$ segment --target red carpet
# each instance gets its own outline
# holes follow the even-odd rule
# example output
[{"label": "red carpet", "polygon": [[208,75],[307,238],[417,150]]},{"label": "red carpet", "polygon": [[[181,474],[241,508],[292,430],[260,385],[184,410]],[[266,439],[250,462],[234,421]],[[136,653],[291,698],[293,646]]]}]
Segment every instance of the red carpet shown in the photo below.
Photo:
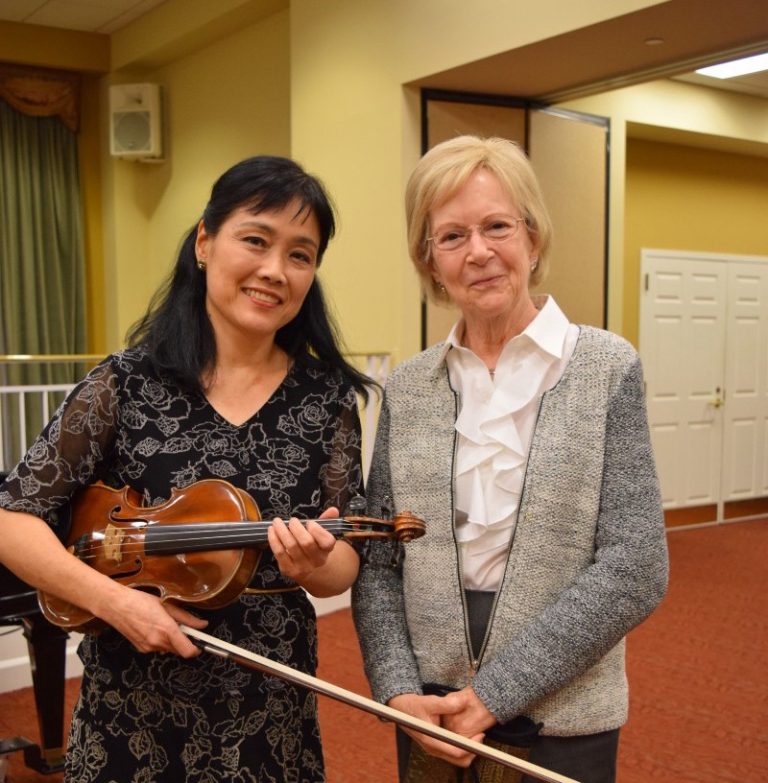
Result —
[{"label": "red carpet", "polygon": [[671,572],[669,594],[655,614],[629,636],[628,665],[631,698],[630,719],[622,734],[619,783],[761,783],[768,780],[768,676],[764,667],[768,643],[768,522],[759,520],[669,533]]},{"label": "red carpet", "polygon": [[[618,783],[762,783],[768,780],[768,682],[763,663],[768,644],[768,522],[745,522],[670,533],[671,580],[669,593],[659,610],[629,637],[628,661],[631,695],[630,719],[621,736]],[[395,778],[393,727],[372,716],[325,697],[320,697],[320,717],[324,740],[329,783],[394,783]],[[320,617],[320,676],[346,689],[368,696],[349,610]],[[37,739],[30,689],[0,695],[0,737],[22,734]],[[24,767],[21,753],[9,754],[9,783],[57,783],[61,775],[42,776]],[[78,681],[67,682],[69,709],[74,701]]]}]

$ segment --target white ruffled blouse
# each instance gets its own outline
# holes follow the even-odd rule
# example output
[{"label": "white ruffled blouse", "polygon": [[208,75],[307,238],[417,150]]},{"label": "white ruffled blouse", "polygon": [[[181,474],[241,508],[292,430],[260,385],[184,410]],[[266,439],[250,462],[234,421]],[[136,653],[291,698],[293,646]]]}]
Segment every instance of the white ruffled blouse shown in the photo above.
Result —
[{"label": "white ruffled blouse", "polygon": [[446,340],[446,358],[451,384],[459,394],[460,411],[455,425],[458,435],[455,469],[455,528],[460,550],[464,588],[474,590],[494,591],[501,585],[509,544],[516,522],[528,453],[541,395],[559,381],[572,354],[579,332],[578,327],[569,322],[552,297],[536,297],[535,302],[540,311],[524,331],[510,340],[502,350],[493,377],[479,357],[461,344],[463,320],[455,324]]}]

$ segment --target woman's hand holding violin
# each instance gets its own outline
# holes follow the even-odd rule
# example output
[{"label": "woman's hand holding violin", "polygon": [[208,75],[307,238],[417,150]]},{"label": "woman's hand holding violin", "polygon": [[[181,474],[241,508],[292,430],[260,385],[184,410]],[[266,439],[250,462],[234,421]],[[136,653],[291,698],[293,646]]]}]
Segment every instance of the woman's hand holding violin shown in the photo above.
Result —
[{"label": "woman's hand holding violin", "polygon": [[185,609],[170,602],[163,602],[155,595],[110,581],[94,609],[94,614],[127,638],[139,652],[168,652],[187,658],[195,657],[201,651],[178,627],[179,622],[202,631],[208,623]]},{"label": "woman's hand holding violin", "polygon": [[[294,517],[286,524],[281,518],[275,518],[268,531],[269,544],[283,575],[298,582],[310,575],[313,571],[325,564],[336,543],[335,537],[315,522],[304,524]],[[321,519],[338,517],[338,509],[331,508],[321,514]]]},{"label": "woman's hand holding violin", "polygon": [[[303,523],[296,518],[291,518],[287,524],[276,517],[268,529],[268,541],[283,576],[292,579],[316,597],[327,597],[340,594],[350,587],[357,575],[359,564],[359,559],[354,549],[345,542],[337,542],[334,536],[314,521]],[[320,515],[319,519],[336,519],[339,515],[339,510],[331,506]]]}]

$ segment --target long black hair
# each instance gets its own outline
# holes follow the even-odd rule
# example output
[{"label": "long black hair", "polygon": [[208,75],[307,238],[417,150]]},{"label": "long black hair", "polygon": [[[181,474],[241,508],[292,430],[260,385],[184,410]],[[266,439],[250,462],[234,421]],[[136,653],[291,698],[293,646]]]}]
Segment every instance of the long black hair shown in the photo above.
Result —
[{"label": "long black hair", "polygon": [[[195,247],[197,231],[196,225],[187,234],[181,245],[175,266],[168,279],[153,297],[145,314],[128,332],[127,343],[131,346],[143,346],[156,370],[171,375],[185,389],[202,393],[201,380],[205,372],[215,366],[216,354],[215,335],[206,311],[206,276],[197,269]],[[205,230],[210,236],[216,235],[224,222],[237,208],[245,208],[254,213],[281,209],[294,200],[299,201],[299,211],[314,214],[320,233],[317,261],[319,265],[336,225],[333,206],[322,184],[290,159],[274,156],[256,156],[242,161],[224,172],[215,183],[202,217]],[[297,362],[312,354],[332,370],[339,370],[367,402],[369,388],[377,385],[345,360],[341,352],[338,331],[327,307],[319,281],[315,278],[296,317],[277,331],[274,341]]]}]

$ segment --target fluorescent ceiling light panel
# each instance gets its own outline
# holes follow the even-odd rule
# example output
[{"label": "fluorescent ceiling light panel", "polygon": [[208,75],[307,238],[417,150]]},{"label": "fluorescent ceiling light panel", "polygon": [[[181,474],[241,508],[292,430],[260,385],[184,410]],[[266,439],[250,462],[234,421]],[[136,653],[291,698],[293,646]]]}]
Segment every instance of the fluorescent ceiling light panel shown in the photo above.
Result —
[{"label": "fluorescent ceiling light panel", "polygon": [[716,78],[725,79],[765,70],[768,70],[768,53],[765,53],[740,59],[725,63],[696,70],[696,73]]}]

